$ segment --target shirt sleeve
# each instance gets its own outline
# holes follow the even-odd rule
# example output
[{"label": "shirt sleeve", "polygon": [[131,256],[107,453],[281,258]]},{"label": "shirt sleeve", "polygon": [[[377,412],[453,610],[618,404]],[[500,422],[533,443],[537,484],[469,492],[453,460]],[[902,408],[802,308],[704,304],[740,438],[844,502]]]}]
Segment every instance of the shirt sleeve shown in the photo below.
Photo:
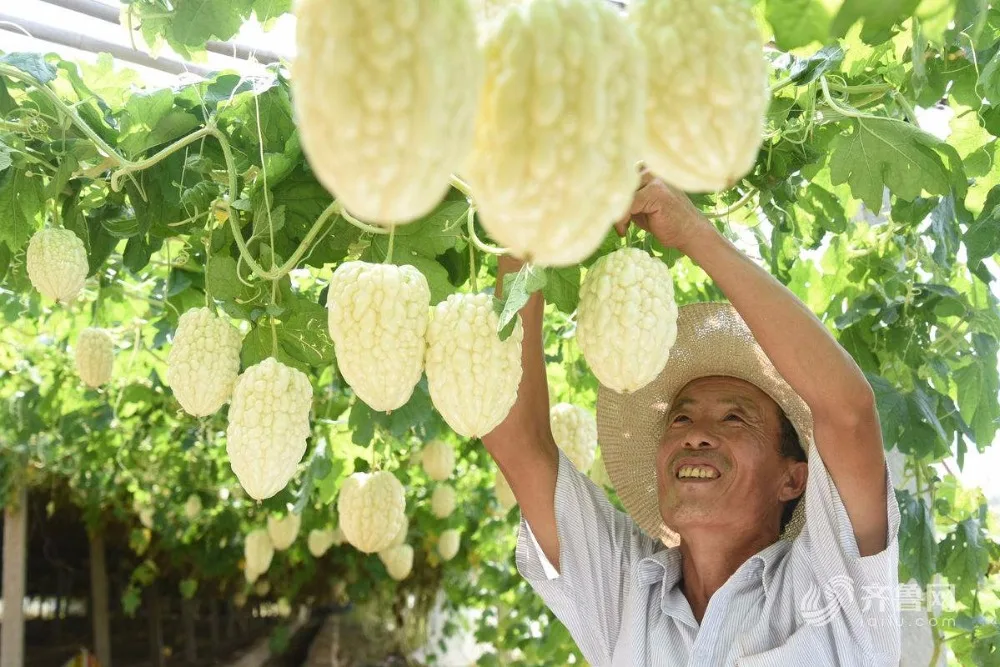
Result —
[{"label": "shirt sleeve", "polygon": [[801,555],[800,563],[807,563],[826,600],[836,596],[853,642],[859,643],[877,665],[898,665],[900,650],[899,607],[898,600],[898,534],[900,515],[891,478],[887,466],[884,477],[886,487],[887,547],[879,553],[861,557],[849,516],[840,495],[817,448],[813,445],[808,456],[809,475],[805,493],[805,527],[794,543]]},{"label": "shirt sleeve", "polygon": [[626,515],[612,506],[604,492],[583,474],[560,451],[555,496],[556,524],[559,542],[559,572],[550,566],[548,575],[545,567],[548,562],[537,545],[526,521],[522,516],[516,554],[517,568],[546,604],[567,628],[587,660],[594,664],[609,664],[618,637],[632,564],[653,553],[659,545],[648,536]]}]

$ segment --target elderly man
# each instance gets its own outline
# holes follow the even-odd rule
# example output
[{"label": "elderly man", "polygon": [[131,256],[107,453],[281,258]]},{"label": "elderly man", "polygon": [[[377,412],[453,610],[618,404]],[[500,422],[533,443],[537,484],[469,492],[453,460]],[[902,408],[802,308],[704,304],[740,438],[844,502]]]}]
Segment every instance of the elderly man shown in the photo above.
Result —
[{"label": "elderly man", "polygon": [[[679,308],[677,339],[664,372],[647,387],[625,396],[601,387],[597,407],[599,440],[611,479],[628,514],[616,510],[598,487],[576,470],[555,444],[549,426],[549,401],[541,337],[543,301],[536,293],[524,308],[523,376],[516,404],[505,421],[483,440],[511,486],[523,514],[516,557],[519,570],[568,628],[586,659],[594,665],[808,666],[899,665],[897,578],[899,513],[887,471],[873,392],[859,368],[803,303],[725,239],[682,194],[645,172],[629,217],[615,225],[624,234],[630,221],[687,255],[711,277],[732,304],[693,304]],[[517,269],[515,260],[501,260],[501,272]]]}]

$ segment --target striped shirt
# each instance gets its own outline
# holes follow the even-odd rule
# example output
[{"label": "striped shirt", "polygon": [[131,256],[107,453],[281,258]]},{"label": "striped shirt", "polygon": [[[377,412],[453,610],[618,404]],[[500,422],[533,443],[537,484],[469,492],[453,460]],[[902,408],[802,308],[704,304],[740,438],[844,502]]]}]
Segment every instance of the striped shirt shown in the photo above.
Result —
[{"label": "striped shirt", "polygon": [[571,633],[585,658],[594,665],[621,667],[726,666],[761,667],[798,665],[840,667],[898,665],[900,660],[900,624],[897,571],[899,511],[887,470],[888,548],[877,554],[861,558],[845,507],[815,446],[809,453],[809,477],[805,494],[806,524],[795,542],[780,540],[748,559],[713,596],[699,625],[680,587],[681,552],[649,538],[629,517],[612,506],[603,491],[581,473],[560,453],[555,502],[561,571],[556,575],[522,518],[516,553],[517,568]]}]

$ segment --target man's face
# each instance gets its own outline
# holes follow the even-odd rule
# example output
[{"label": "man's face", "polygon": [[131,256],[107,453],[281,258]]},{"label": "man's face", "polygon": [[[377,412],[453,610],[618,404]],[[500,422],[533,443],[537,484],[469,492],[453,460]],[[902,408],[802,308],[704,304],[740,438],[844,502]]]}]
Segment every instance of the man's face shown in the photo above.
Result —
[{"label": "man's face", "polygon": [[781,410],[768,395],[750,383],[731,377],[714,376],[693,380],[679,392],[671,407],[657,455],[657,477],[660,513],[665,522],[683,536],[686,529],[736,527],[742,532],[749,526],[777,525],[785,502],[801,493],[805,478],[805,464],[792,461],[780,455]]}]

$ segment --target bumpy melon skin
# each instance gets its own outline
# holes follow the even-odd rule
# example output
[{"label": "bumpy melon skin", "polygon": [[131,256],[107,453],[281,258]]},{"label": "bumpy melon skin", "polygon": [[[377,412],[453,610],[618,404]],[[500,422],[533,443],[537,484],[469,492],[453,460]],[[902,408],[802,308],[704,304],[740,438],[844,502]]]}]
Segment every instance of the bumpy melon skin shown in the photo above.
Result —
[{"label": "bumpy melon skin", "polygon": [[391,578],[397,581],[401,581],[409,576],[412,570],[413,565],[414,551],[410,545],[402,544],[403,545],[392,546],[378,553],[379,557],[385,566],[387,571]]},{"label": "bumpy melon skin", "polygon": [[469,0],[475,14],[481,37],[487,35],[498,27],[507,12],[514,6],[526,4],[531,0]]},{"label": "bumpy melon skin", "polygon": [[267,526],[268,534],[276,551],[282,551],[288,549],[294,542],[298,534],[301,523],[301,514],[290,513],[282,517],[269,516],[267,520]]},{"label": "bumpy melon skin", "polygon": [[502,342],[496,333],[498,320],[492,305],[492,297],[486,294],[453,294],[433,308],[427,332],[426,370],[429,391],[433,404],[451,428],[464,437],[480,437],[492,431],[508,414],[516,399],[521,376],[521,343],[523,331],[519,318],[510,337]]},{"label": "bumpy melon skin", "polygon": [[441,484],[436,487],[432,493],[431,502],[432,513],[439,519],[444,519],[451,515],[454,511],[457,504],[457,496],[453,487],[445,484]]},{"label": "bumpy melon skin", "polygon": [[59,228],[46,228],[36,232],[30,239],[26,253],[26,267],[29,279],[34,287],[44,296],[62,303],[69,303],[75,300],[84,286],[89,269],[86,249],[83,242],[74,232]]},{"label": "bumpy melon skin", "polygon": [[460,532],[456,529],[449,529],[442,532],[439,538],[438,547],[438,553],[444,561],[448,561],[455,557],[458,552],[460,545]]},{"label": "bumpy melon skin", "polygon": [[278,615],[283,618],[286,618],[290,616],[292,612],[292,608],[290,602],[285,598],[280,598],[277,603],[276,608]]},{"label": "bumpy melon skin", "polygon": [[79,333],[74,352],[76,372],[87,387],[97,388],[107,383],[111,378],[113,370],[114,354],[114,343],[112,338],[105,330],[96,328],[86,328]]},{"label": "bumpy melon skin", "polygon": [[484,42],[485,76],[479,105],[475,146],[465,177],[471,186],[483,225],[492,237],[515,255],[539,265],[564,266],[581,262],[597,249],[615,221],[627,212],[638,183],[637,162],[642,158],[646,79],[644,58],[633,30],[609,3],[590,0],[539,0],[510,8]]},{"label": "bumpy melon skin", "polygon": [[439,440],[432,440],[425,445],[421,452],[421,461],[423,469],[430,479],[437,481],[445,481],[450,477],[454,469],[456,460],[454,449],[446,442]]},{"label": "bumpy melon skin", "polygon": [[672,185],[689,192],[717,192],[733,186],[752,169],[762,142],[767,105],[769,101],[768,66],[763,54],[763,41],[747,0],[635,0],[629,7],[630,21],[644,46],[648,60],[647,147],[644,160],[650,169]]},{"label": "bumpy melon skin", "polygon": [[213,414],[229,400],[239,372],[242,341],[239,330],[207,308],[194,308],[185,312],[180,319],[167,360],[166,380],[175,396],[186,413],[199,417]]},{"label": "bumpy melon skin", "polygon": [[374,410],[387,411],[401,407],[408,401],[422,374],[426,344],[425,337],[429,317],[430,293],[425,276],[413,266],[400,266],[353,261],[341,264],[334,272],[330,282],[327,301],[329,331],[333,341],[339,370],[358,397]]},{"label": "bumpy melon skin", "polygon": [[252,583],[269,569],[274,553],[274,547],[266,529],[261,528],[254,530],[247,534],[244,546],[245,572],[247,580]]},{"label": "bumpy melon skin", "polygon": [[501,510],[505,515],[512,508],[517,505],[516,498],[509,484],[503,474],[498,469],[496,472],[494,486],[494,493]]},{"label": "bumpy melon skin", "polygon": [[310,429],[309,421],[312,399],[312,387],[304,373],[281,363],[271,357],[249,368],[238,378],[233,393],[227,432],[227,452],[233,470],[241,485],[252,498],[260,500],[273,496],[286,486],[293,475],[305,451]]},{"label": "bumpy melon skin", "polygon": [[584,408],[566,403],[559,403],[550,408],[550,423],[553,436],[557,445],[565,454],[576,468],[585,474],[589,472],[594,463],[597,445],[597,425],[594,416]]},{"label": "bumpy melon skin", "polygon": [[404,514],[402,526],[390,544],[390,548],[404,544],[408,534],[409,524],[408,519]]},{"label": "bumpy melon skin", "polygon": [[405,493],[402,485],[388,470],[374,473],[354,473],[342,485],[338,500],[338,511],[340,518],[340,526],[348,542],[357,549],[365,553],[375,553],[390,546],[398,534],[405,520]]},{"label": "bumpy melon skin", "polygon": [[334,544],[334,535],[332,529],[312,529],[309,533],[307,539],[307,546],[311,555],[315,558],[321,558]]},{"label": "bumpy melon skin", "polygon": [[482,60],[475,48],[477,24],[466,0],[299,0],[297,7],[297,56],[292,68],[292,90],[302,147],[318,179],[355,215],[371,222],[402,224],[429,213],[448,191],[450,174],[460,171],[471,148]]},{"label": "bumpy melon skin", "polygon": [[201,499],[197,494],[192,494],[189,495],[184,507],[184,516],[190,521],[195,521],[202,512],[203,506]]},{"label": "bumpy melon skin", "polygon": [[652,381],[664,369],[677,334],[677,306],[675,302],[672,277],[666,265],[640,249],[625,248],[601,257],[588,271],[581,286],[577,323],[577,339],[585,359],[598,380],[607,387],[621,393],[636,391]]}]

